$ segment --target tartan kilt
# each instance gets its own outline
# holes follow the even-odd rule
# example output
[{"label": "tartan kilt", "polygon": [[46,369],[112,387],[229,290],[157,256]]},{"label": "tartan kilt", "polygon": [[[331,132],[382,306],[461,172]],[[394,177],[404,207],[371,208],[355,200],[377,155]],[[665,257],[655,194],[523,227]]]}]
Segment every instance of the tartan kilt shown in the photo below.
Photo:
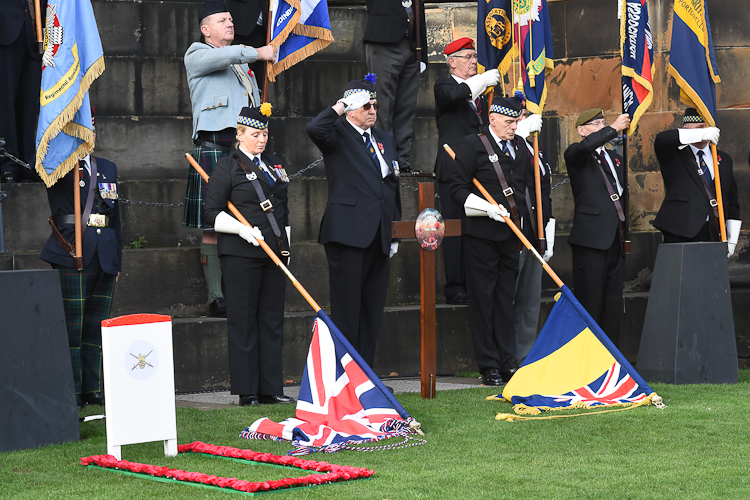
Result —
[{"label": "tartan kilt", "polygon": [[[203,203],[205,199],[207,185],[198,172],[191,166],[189,170],[188,180],[185,198],[185,204],[183,220],[183,226],[212,230],[211,226],[203,222]],[[217,160],[227,155],[221,151],[198,144],[193,147],[193,157],[210,177]],[[200,141],[212,142],[230,149],[236,133],[234,128],[215,132],[199,132],[198,137]]]}]

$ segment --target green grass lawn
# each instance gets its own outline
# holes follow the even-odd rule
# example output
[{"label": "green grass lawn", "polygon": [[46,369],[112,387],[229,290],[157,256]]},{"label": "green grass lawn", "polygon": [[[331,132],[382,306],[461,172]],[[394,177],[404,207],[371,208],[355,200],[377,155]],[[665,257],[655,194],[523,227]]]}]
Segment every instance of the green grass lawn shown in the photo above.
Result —
[{"label": "green grass lawn", "polygon": [[[498,392],[489,387],[440,392],[435,400],[421,400],[418,394],[400,394],[397,399],[422,424],[428,444],[400,450],[367,453],[348,451],[331,454],[312,454],[310,459],[375,469],[372,479],[264,494],[275,498],[314,499],[394,499],[663,498],[750,498],[750,370],[741,370],[738,386],[674,386],[655,383],[652,388],[664,398],[667,408],[644,407],[622,412],[534,422],[503,422],[493,419],[498,412],[511,412],[511,404],[483,399]],[[63,498],[149,499],[238,498],[238,494],[176,484],[165,484],[78,466],[79,457],[106,453],[105,421],[81,423],[81,442],[0,454],[0,498],[26,499]],[[177,409],[178,443],[196,441],[281,454],[290,449],[288,442],[248,441],[237,437],[240,431],[261,415],[277,420],[293,415],[293,407],[236,408],[216,410]],[[124,446],[122,459],[255,481],[305,475],[303,471],[245,464],[193,455],[164,458],[162,443]],[[88,406],[83,414],[97,413]]]}]

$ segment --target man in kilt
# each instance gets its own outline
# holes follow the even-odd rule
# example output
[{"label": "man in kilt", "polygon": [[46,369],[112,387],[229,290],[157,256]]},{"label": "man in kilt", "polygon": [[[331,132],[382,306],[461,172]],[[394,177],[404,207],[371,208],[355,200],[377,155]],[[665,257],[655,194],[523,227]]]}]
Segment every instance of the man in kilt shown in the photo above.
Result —
[{"label": "man in kilt", "polygon": [[[217,159],[228,154],[236,133],[235,129],[236,119],[241,109],[246,106],[259,106],[261,101],[257,81],[247,65],[258,61],[274,61],[275,49],[269,45],[256,49],[242,45],[231,45],[234,38],[234,26],[228,8],[222,0],[208,0],[199,5],[198,14],[203,41],[193,43],[186,52],[184,60],[192,104],[194,157],[210,176]],[[183,225],[203,229],[201,249],[201,259],[208,286],[209,313],[214,316],[226,317],[225,303],[221,287],[221,273],[217,250],[217,239],[212,227],[203,221],[203,203],[206,193],[206,184],[195,170],[191,168],[188,179]]]}]

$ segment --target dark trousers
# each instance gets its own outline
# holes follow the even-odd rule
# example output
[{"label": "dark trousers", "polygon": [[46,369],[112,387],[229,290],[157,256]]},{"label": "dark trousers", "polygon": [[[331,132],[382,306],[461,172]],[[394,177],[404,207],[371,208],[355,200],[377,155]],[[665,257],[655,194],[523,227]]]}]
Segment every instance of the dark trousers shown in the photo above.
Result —
[{"label": "dark trousers", "polygon": [[[442,243],[444,257],[444,265],[446,280],[444,291],[446,298],[454,296],[459,293],[465,292],[465,284],[466,280],[464,266],[464,260],[462,244],[462,236],[445,237]],[[451,219],[461,219],[462,207],[457,206],[452,200],[450,196],[450,183],[436,180],[437,189],[440,200],[440,210],[444,220]]]},{"label": "dark trousers", "polygon": [[516,367],[514,357],[516,346],[513,312],[513,301],[518,270],[518,253],[516,246],[518,240],[514,237],[501,241],[491,241],[464,234],[464,252],[466,259],[466,286],[469,304],[470,321],[475,359],[481,372],[491,368],[506,370]]},{"label": "dark trousers", "polygon": [[336,243],[325,244],[325,250],[329,268],[331,319],[368,365],[372,367],[374,362],[377,338],[382,320],[386,298],[390,272],[390,259],[382,250],[379,231],[372,243],[363,249]]},{"label": "dark trousers", "polygon": [[251,258],[227,255],[221,255],[220,259],[224,284],[227,318],[231,394],[240,395],[283,395],[282,345],[283,341],[286,277],[270,258]]},{"label": "dark trousers", "polygon": [[718,232],[718,228],[712,216],[701,228],[697,234],[691,238],[688,238],[670,233],[665,231],[661,231],[663,235],[663,243],[703,242],[720,241],[720,236]]},{"label": "dark trousers", "polygon": [[102,347],[101,322],[109,317],[116,276],[105,273],[101,269],[97,252],[95,252],[91,262],[80,272],[73,268],[57,265],[53,265],[59,272],[75,388],[77,394],[82,394],[103,391],[101,376],[102,370]]},{"label": "dark trousers", "polygon": [[601,250],[571,244],[572,253],[574,293],[578,300],[615,345],[619,347],[620,326],[623,304],[624,255],[622,251],[620,239],[618,234],[610,248]]},{"label": "dark trousers", "polygon": [[[6,141],[5,150],[35,168],[35,141],[37,118],[40,107],[39,92],[41,81],[41,61],[32,59],[25,36],[25,30],[22,29],[17,40],[8,46],[0,46],[0,137]],[[19,166],[8,158],[2,158],[0,169],[4,172],[8,172],[32,179],[37,179],[36,174]]]},{"label": "dark trousers", "polygon": [[411,165],[411,149],[415,116],[416,114],[420,67],[411,48],[411,43],[406,37],[398,42],[391,44],[365,43],[367,68],[377,75],[377,95],[379,107],[377,119],[377,128],[392,134],[395,140],[398,160],[403,169]]}]

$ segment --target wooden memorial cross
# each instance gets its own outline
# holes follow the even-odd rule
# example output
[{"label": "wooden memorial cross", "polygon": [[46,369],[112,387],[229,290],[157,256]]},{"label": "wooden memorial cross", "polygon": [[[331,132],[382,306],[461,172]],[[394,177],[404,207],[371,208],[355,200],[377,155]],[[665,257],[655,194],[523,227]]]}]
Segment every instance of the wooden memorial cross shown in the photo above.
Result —
[{"label": "wooden memorial cross", "polygon": [[[420,307],[421,329],[421,397],[428,399],[435,398],[436,358],[436,260],[434,251],[430,251],[420,247],[420,280],[421,302]],[[419,207],[420,213],[426,209],[435,207],[433,182],[420,182],[419,187]],[[392,222],[392,237],[401,239],[416,238],[415,229],[416,220]],[[444,236],[461,236],[461,220],[444,220],[445,226]]]}]

